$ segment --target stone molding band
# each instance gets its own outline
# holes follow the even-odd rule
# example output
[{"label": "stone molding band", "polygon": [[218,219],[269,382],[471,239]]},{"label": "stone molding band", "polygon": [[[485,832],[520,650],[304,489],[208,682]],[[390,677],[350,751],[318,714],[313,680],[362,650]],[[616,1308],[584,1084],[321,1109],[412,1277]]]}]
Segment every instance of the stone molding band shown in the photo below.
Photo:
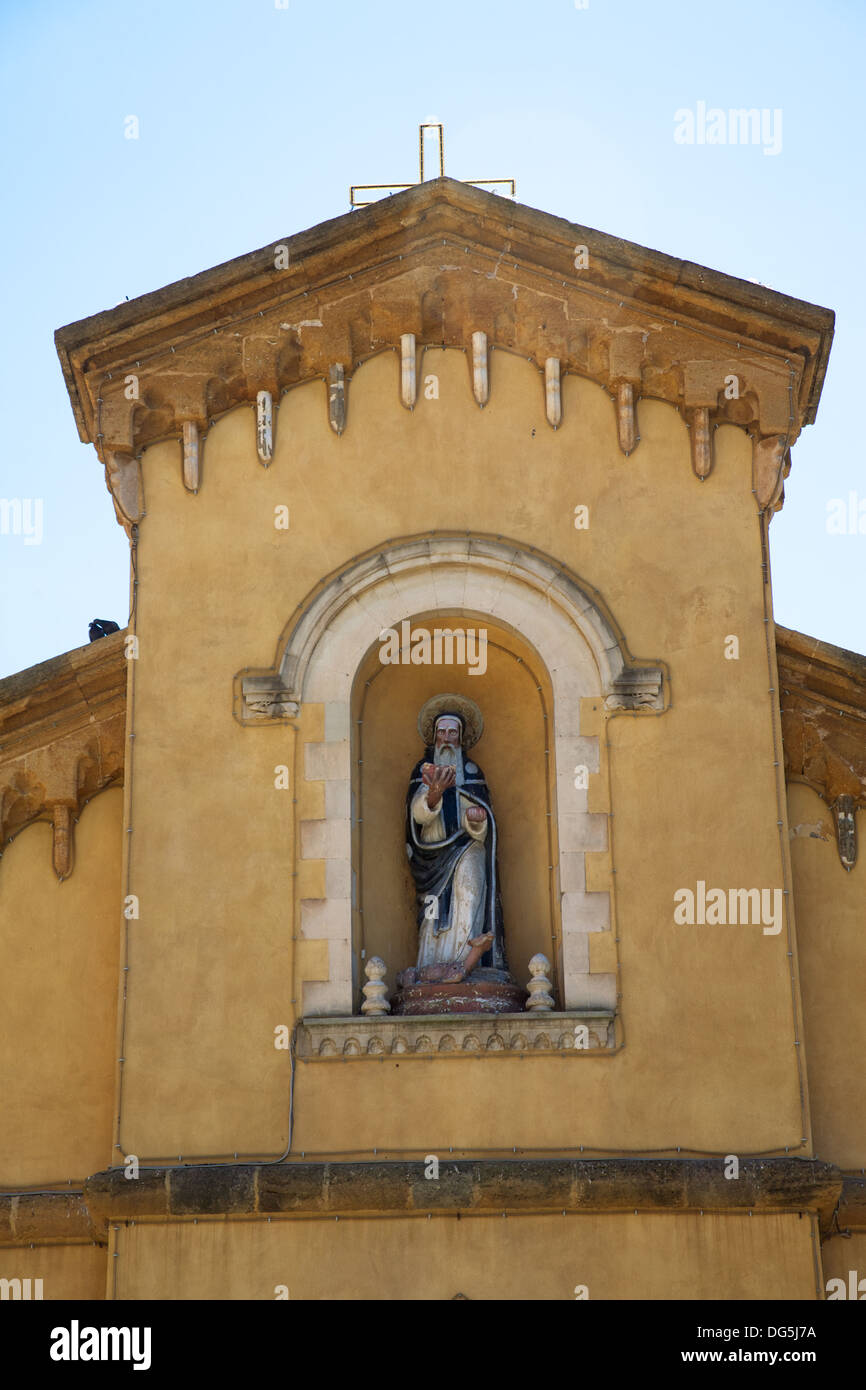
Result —
[{"label": "stone molding band", "polygon": [[328,1017],[303,1019],[298,1028],[297,1055],[303,1061],[340,1060],[346,1058],[394,1055],[428,1057],[443,1053],[452,1057],[488,1055],[494,1056],[548,1053],[578,1056],[587,1051],[614,1053],[615,1047],[615,1015],[605,1010],[559,1011],[489,1014],[401,1015],[393,1018],[352,1016],[345,1018]]},{"label": "stone molding band", "polygon": [[147,1219],[166,1221],[197,1217],[300,1217],[430,1213],[561,1212],[592,1214],[617,1211],[735,1213],[810,1212],[818,1215],[823,1239],[846,1228],[866,1231],[866,1180],[844,1175],[835,1165],[815,1159],[784,1157],[741,1160],[738,1180],[725,1179],[723,1158],[488,1159],[440,1159],[440,1177],[435,1182],[424,1178],[425,1161],[335,1162],[292,1161],[275,1164],[192,1165],[167,1168],[142,1168],[138,1180],[128,1180],[123,1168],[109,1169],[87,1178],[83,1193],[0,1194],[0,1246],[91,1241],[105,1244],[108,1223]]}]

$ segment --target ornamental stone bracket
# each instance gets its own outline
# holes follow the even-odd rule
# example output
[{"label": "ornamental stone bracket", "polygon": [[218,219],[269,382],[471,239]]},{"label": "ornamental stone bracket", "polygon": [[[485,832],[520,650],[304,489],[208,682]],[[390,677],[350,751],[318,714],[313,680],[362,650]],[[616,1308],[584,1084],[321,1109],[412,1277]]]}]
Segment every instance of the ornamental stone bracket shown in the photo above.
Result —
[{"label": "ornamental stone bracket", "polygon": [[284,686],[278,673],[263,675],[248,675],[242,672],[235,680],[240,682],[240,723],[284,722],[297,716],[300,709],[300,699],[292,697],[292,692]]},{"label": "ornamental stone bracket", "polygon": [[300,1022],[297,1035],[297,1058],[308,1061],[415,1056],[541,1055],[553,1053],[575,1056],[583,1052],[616,1051],[614,1012],[603,1010],[581,1010],[562,1012],[494,1014],[429,1015],[365,1018],[307,1017]]},{"label": "ornamental stone bracket", "polygon": [[71,875],[74,865],[74,826],[86,802],[109,786],[123,784],[127,666],[124,654],[125,632],[119,632],[0,681],[0,845],[5,846],[18,832],[35,821],[50,821],[53,833],[52,859],[54,871],[61,882]]},{"label": "ornamental stone bracket", "polygon": [[833,334],[831,311],[510,202],[447,178],[439,178],[57,331],[56,342],[81,438],[96,444],[120,520],[129,530],[143,513],[137,459],[146,446],[167,438],[179,441],[179,473],[190,494],[201,488],[204,433],[216,418],[244,404],[257,411],[257,460],[270,463],[281,395],[301,383],[321,383],[323,416],[338,436],[350,427],[351,372],[372,355],[395,353],[395,407],[416,405],[418,353],[431,346],[461,350],[469,362],[468,389],[482,407],[496,390],[495,351],[513,352],[531,362],[539,377],[538,408],[555,430],[567,424],[562,381],[569,373],[594,382],[610,395],[620,450],[628,458],[640,444],[640,400],[662,400],[677,408],[690,429],[693,472],[703,480],[713,471],[713,430],[725,422],[748,430],[754,440],[754,491],[760,509],[777,508],[790,445],[815,417]]},{"label": "ornamental stone bracket", "polygon": [[664,708],[664,674],[660,667],[628,667],[613,681],[613,692],[605,698],[605,709],[610,710],[633,710],[646,709],[659,711]]},{"label": "ornamental stone bracket", "polygon": [[777,626],[776,637],[780,694],[780,708],[786,780],[805,783],[818,793],[832,813],[841,865],[850,872],[857,860],[856,812],[866,810],[866,657]]}]

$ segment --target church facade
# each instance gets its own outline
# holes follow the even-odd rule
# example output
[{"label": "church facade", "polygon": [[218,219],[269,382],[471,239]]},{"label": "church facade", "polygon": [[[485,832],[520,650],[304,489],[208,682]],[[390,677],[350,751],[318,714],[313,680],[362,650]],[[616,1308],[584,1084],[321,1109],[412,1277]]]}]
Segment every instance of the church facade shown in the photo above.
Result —
[{"label": "church facade", "polygon": [[863,1074],[864,866],[856,844],[866,798],[866,659],[774,624],[767,539],[801,428],[814,422],[834,329],[829,311],[440,178],[58,331],[57,346],[81,439],[94,443],[131,553],[130,622],[123,630],[0,682],[0,951],[3,965],[5,1134],[0,1175],[0,1276],[41,1282],[45,1299],[825,1299],[866,1275],[866,1081]]}]

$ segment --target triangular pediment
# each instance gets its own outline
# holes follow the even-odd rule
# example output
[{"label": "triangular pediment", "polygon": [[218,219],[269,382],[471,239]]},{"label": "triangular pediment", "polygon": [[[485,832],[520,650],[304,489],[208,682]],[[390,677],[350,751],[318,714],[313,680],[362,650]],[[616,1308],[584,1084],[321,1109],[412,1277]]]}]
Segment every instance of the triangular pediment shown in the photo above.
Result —
[{"label": "triangular pediment", "polygon": [[[217,417],[265,392],[275,401],[292,386],[317,379],[338,383],[342,405],[330,423],[342,431],[352,373],[364,359],[409,341],[477,351],[479,342],[523,355],[557,384],[567,372],[598,382],[617,400],[623,452],[640,443],[633,427],[634,402],[643,397],[667,401],[680,409],[693,430],[694,470],[704,477],[711,467],[711,425],[729,422],[749,429],[756,441],[757,492],[764,505],[777,503],[789,448],[802,426],[814,420],[833,332],[833,313],[788,296],[602,233],[443,176],[59,330],[56,340],[81,437],[96,443],[126,517],[135,516],[129,461],[151,442],[203,431]],[[547,416],[558,427],[558,404]]]}]

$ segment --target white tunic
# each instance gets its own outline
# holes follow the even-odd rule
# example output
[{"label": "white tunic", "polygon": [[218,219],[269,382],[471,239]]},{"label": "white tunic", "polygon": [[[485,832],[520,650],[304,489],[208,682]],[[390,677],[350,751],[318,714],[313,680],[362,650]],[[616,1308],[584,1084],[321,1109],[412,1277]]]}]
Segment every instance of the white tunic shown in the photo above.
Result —
[{"label": "white tunic", "polygon": [[[469,940],[484,933],[486,872],[484,843],[488,832],[487,818],[478,829],[467,820],[466,812],[474,804],[460,794],[459,801],[462,827],[475,843],[470,844],[461,857],[453,876],[450,907],[446,920],[437,915],[438,902],[430,904],[420,930],[417,966],[429,965],[462,960],[469,954]],[[412,801],[411,814],[421,827],[420,838],[423,843],[435,843],[446,838],[441,800],[435,810],[431,811],[427,803],[427,787],[423,786]]]}]

